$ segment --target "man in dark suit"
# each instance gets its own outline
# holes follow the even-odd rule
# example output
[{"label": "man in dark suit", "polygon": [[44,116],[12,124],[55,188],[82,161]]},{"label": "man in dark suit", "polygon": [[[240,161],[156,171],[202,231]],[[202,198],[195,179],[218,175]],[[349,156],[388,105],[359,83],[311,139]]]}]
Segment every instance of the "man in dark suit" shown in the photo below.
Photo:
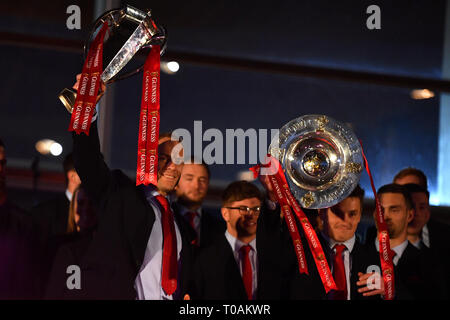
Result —
[{"label": "man in dark suit", "polygon": [[[413,220],[414,212],[412,201],[409,193],[406,187],[398,184],[390,184],[381,187],[378,191],[378,197],[384,214],[384,218],[386,222],[390,239],[390,247],[392,251],[394,268],[395,290],[395,299],[437,299],[446,297],[445,287],[443,284],[443,271],[439,262],[430,255],[426,253],[422,253],[407,240],[407,228],[409,223]],[[372,264],[380,266],[378,236],[374,241],[366,244],[368,253]],[[383,294],[383,282],[381,279],[380,284],[382,285],[380,289],[369,290],[366,286],[358,290],[373,295]],[[365,274],[360,276],[358,285],[365,285],[367,278],[371,276],[370,274]]]},{"label": "man in dark suit", "polygon": [[175,204],[175,214],[179,215],[186,224],[186,228],[191,232],[194,239],[194,244],[202,248],[213,242],[216,237],[223,234],[226,228],[225,224],[221,216],[216,216],[202,207],[203,202],[207,194],[210,180],[210,172],[208,166],[204,163],[196,163],[192,160],[191,163],[185,163],[182,170],[180,179],[176,189],[177,202]]},{"label": "man in dark suit", "polygon": [[358,273],[366,273],[368,265],[368,258],[362,244],[356,235],[356,230],[361,219],[364,195],[364,191],[358,184],[353,192],[345,199],[333,207],[319,210],[319,214],[323,223],[323,230],[319,235],[325,245],[323,247],[328,259],[338,290],[333,290],[328,294],[327,299],[336,300],[355,300],[363,298],[357,290]]},{"label": "man in dark suit", "polygon": [[179,222],[175,219],[167,197],[174,189],[178,182],[183,164],[174,164],[172,157],[172,151],[179,142],[164,138],[159,140],[158,155],[158,185],[138,186],[119,170],[111,171],[103,160],[100,150],[97,128],[94,121],[89,136],[73,134],[75,167],[90,198],[97,203],[99,210],[98,230],[81,263],[82,298],[171,300],[184,298],[190,274],[192,255],[191,239],[187,238]]},{"label": "man in dark suit", "polygon": [[34,223],[44,234],[50,237],[61,236],[67,233],[69,207],[73,192],[80,185],[81,181],[76,171],[74,166],[72,152],[65,157],[63,164],[64,173],[66,184],[66,190],[53,199],[39,204],[33,208],[31,212]]},{"label": "man in dark suit", "polygon": [[41,203],[32,208],[31,213],[31,217],[33,222],[33,226],[38,235],[41,259],[39,264],[40,272],[40,277],[43,283],[42,291],[44,291],[48,278],[49,278],[54,258],[60,244],[64,241],[68,233],[68,228],[69,208],[73,193],[79,186],[81,182],[74,166],[73,156],[70,152],[65,158],[63,162],[63,167],[66,185],[66,189],[64,193],[60,193],[53,199]]},{"label": "man in dark suit", "polygon": [[[408,190],[411,196],[415,211],[414,218],[408,225],[407,231],[408,235],[408,241],[421,251],[430,251],[438,261],[439,259],[446,271],[450,269],[450,245],[447,238],[450,233],[450,227],[433,219],[431,216],[429,201],[429,193],[427,189],[417,184],[406,184],[405,186]],[[446,277],[447,288],[450,288],[450,276]]]},{"label": "man in dark suit", "polygon": [[[408,167],[401,170],[394,176],[393,183],[401,185],[410,184],[414,184],[419,185],[423,188],[427,189],[427,178],[425,174],[419,169],[411,167]],[[377,230],[375,226],[372,226],[368,228],[366,235],[366,242],[373,242],[377,235]]]},{"label": "man in dark suit", "polygon": [[223,193],[223,202],[221,213],[227,225],[227,230],[210,245],[201,251],[195,264],[194,285],[191,296],[195,299],[242,300],[267,299],[279,299],[281,290],[280,262],[280,221],[279,212],[262,209],[262,197],[258,187],[246,181],[238,181],[229,185]]},{"label": "man in dark suit", "polygon": [[[329,300],[353,300],[366,299],[358,291],[357,282],[359,278],[358,273],[365,273],[369,265],[368,257],[361,242],[356,235],[356,230],[361,219],[364,194],[364,190],[358,185],[350,195],[339,203],[332,207],[321,209],[318,211],[320,230],[318,237],[325,254],[338,290],[333,290],[326,294],[313,258],[309,248],[305,249],[306,260],[308,263],[309,275],[301,275],[299,274],[294,255],[290,254],[291,265],[296,266],[290,269],[292,281],[288,281],[290,289],[289,298],[297,300],[307,299],[316,300],[328,299]],[[306,244],[306,238],[301,241]],[[294,248],[289,248],[293,252]]]}]

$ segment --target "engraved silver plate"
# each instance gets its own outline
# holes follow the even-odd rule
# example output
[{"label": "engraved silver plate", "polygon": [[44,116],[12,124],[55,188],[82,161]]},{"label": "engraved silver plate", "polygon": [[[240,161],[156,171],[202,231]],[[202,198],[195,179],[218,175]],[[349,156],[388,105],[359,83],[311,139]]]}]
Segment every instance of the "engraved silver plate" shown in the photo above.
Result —
[{"label": "engraved silver plate", "polygon": [[322,115],[305,115],[291,121],[282,127],[278,136],[272,141],[268,152],[280,161],[291,191],[302,207],[316,209],[333,206],[348,196],[358,184],[363,166],[363,160],[361,148],[358,138],[349,127],[329,117]]}]

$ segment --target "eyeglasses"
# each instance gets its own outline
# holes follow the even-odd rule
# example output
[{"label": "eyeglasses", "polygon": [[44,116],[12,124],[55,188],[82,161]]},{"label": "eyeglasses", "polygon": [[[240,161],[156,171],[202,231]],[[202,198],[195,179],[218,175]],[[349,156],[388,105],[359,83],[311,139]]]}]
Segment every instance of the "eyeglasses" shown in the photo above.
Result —
[{"label": "eyeglasses", "polygon": [[251,208],[246,206],[241,206],[239,207],[226,207],[224,208],[231,209],[235,209],[240,211],[238,212],[242,215],[246,215],[251,214],[259,215],[261,210],[261,206],[260,208],[259,206]]}]

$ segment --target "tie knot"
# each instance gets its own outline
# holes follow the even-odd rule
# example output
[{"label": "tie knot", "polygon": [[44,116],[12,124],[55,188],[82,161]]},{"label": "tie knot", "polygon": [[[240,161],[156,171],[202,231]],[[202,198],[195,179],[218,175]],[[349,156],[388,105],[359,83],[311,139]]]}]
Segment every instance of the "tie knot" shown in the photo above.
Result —
[{"label": "tie knot", "polygon": [[155,197],[156,199],[164,209],[165,211],[169,211],[169,203],[167,199],[167,198],[161,195],[158,195]]},{"label": "tie knot", "polygon": [[392,259],[396,256],[396,252],[394,250],[390,249],[390,258]]},{"label": "tie knot", "polygon": [[348,248],[343,244],[336,244],[334,247],[334,248],[336,251],[336,255],[339,254],[340,254]]},{"label": "tie knot", "polygon": [[189,221],[193,221],[193,220],[198,214],[198,213],[194,211],[189,211],[191,212],[187,212],[186,215],[188,217]]},{"label": "tie knot", "polygon": [[245,245],[241,247],[240,250],[242,254],[247,255],[249,255],[247,254],[251,251],[252,247],[249,245]]}]

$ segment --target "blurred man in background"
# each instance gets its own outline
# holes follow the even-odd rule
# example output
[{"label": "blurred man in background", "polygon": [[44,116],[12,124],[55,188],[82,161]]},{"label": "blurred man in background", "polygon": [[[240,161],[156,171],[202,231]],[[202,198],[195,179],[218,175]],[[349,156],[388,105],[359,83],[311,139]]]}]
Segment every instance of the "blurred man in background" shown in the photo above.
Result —
[{"label": "blurred man in background", "polygon": [[65,192],[58,195],[53,199],[42,203],[33,208],[31,212],[32,214],[33,220],[37,227],[46,235],[50,237],[64,235],[67,230],[67,225],[69,210],[69,206],[74,190],[79,187],[81,181],[74,167],[72,152],[65,157],[63,164],[64,174],[66,184],[66,188]]},{"label": "blurred man in background", "polygon": [[194,244],[200,247],[204,247],[213,242],[214,238],[222,234],[225,230],[225,224],[221,217],[214,215],[202,207],[203,203],[208,191],[210,176],[210,172],[208,166],[203,163],[198,164],[191,161],[191,163],[185,163],[182,170],[180,179],[176,188],[177,201],[174,209],[176,214],[182,217],[188,228],[192,234]]}]

